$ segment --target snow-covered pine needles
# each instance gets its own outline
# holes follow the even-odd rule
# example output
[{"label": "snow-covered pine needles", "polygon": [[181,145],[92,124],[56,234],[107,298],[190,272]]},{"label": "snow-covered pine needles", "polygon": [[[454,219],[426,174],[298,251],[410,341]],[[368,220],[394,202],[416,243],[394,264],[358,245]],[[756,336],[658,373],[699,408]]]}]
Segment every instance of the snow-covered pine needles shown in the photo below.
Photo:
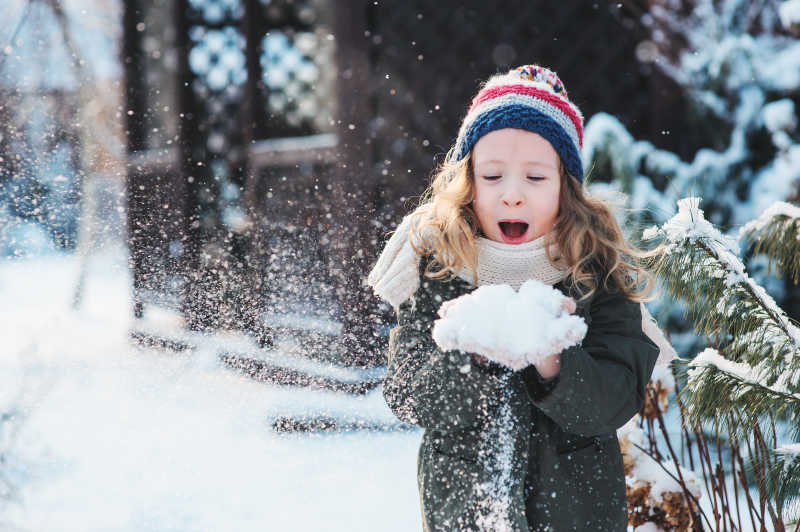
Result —
[{"label": "snow-covered pine needles", "polygon": [[759,217],[743,226],[740,231],[740,238],[746,238],[749,242],[749,248],[756,254],[762,253],[770,259],[769,267],[774,260],[777,273],[789,275],[794,283],[800,282],[800,207],[784,202],[776,202]]},{"label": "snow-covered pine needles", "polygon": [[[715,381],[726,380],[737,396],[743,393],[739,388],[760,385],[761,391],[780,389],[786,393],[775,394],[773,406],[783,410],[788,408],[800,417],[800,347],[800,331],[788,318],[766,291],[748,276],[738,254],[738,245],[730,238],[723,235],[704,217],[699,205],[700,198],[689,198],[678,201],[679,212],[660,228],[649,229],[643,237],[650,240],[663,235],[666,244],[663,253],[657,258],[653,270],[664,282],[667,290],[687,303],[688,310],[698,331],[717,338],[720,343],[719,352],[729,361],[749,366],[748,374],[759,378],[747,380],[718,366],[712,366],[723,375],[713,377]],[[707,404],[702,413],[709,415],[726,403],[718,394],[717,399],[690,404]],[[695,389],[691,378],[688,393]],[[749,411],[756,416],[767,412]]]},{"label": "snow-covered pine needles", "polygon": [[[776,501],[779,515],[784,503],[793,504],[792,510],[800,510],[800,496],[789,488],[797,486],[796,476],[800,471],[800,460],[796,453],[780,451],[774,423],[776,419],[786,419],[794,440],[800,439],[800,331],[763,288],[747,275],[735,241],[719,232],[704,216],[699,206],[700,198],[690,197],[678,201],[678,213],[661,227],[651,227],[642,235],[645,240],[662,239],[663,248],[651,267],[669,293],[687,303],[687,312],[697,331],[710,337],[717,349],[707,349],[692,359],[676,359],[673,364],[677,374],[686,379],[680,395],[685,408],[686,421],[696,426],[711,422],[716,430],[724,430],[735,445],[756,440],[767,454],[752,460],[750,470]],[[740,233],[755,241],[750,247],[766,251],[781,271],[796,272],[798,242],[796,238],[798,209],[790,204],[774,205],[757,220],[743,227]]]}]

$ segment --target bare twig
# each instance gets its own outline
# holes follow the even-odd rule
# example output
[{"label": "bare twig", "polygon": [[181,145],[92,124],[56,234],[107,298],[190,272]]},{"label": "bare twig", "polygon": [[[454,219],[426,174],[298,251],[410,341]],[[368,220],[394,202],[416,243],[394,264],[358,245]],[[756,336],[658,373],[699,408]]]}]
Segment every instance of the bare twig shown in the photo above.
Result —
[{"label": "bare twig", "polygon": [[[736,444],[731,444],[731,473],[733,484],[736,508],[738,526],[738,530],[742,530],[741,514],[740,510],[739,493],[739,487],[736,471],[736,457],[739,452],[739,446],[737,442]],[[743,485],[743,489],[747,490],[747,487]]]},{"label": "bare twig", "polygon": [[732,523],[730,512],[730,504],[729,497],[725,480],[723,460],[723,455],[720,440],[717,436],[716,440],[717,454],[716,475],[718,479],[718,483],[720,494],[721,506],[723,510],[723,526],[724,530],[727,530],[727,524],[725,520],[725,516]]},{"label": "bare twig", "polygon": [[[751,516],[751,520],[753,520],[753,527],[755,531],[756,529],[755,521],[752,513],[755,513],[759,522],[763,521],[762,517],[758,512],[757,507],[750,496],[749,489],[745,489],[745,493],[748,501]],[[747,481],[743,459],[740,455],[738,458],[740,465],[740,478],[743,485],[747,486]],[[745,441],[748,447],[748,454],[749,460],[752,466],[752,460],[753,452],[749,438]]]},{"label": "bare twig", "polygon": [[[668,435],[661,410],[658,405],[658,399],[656,391],[654,389],[650,389],[651,396],[659,425],[662,432],[670,454],[675,465],[677,474],[679,479],[679,483],[687,500],[694,500],[694,498],[689,491],[685,481],[681,472],[680,463],[673,449],[669,435]],[[698,511],[695,511],[693,517],[696,517]],[[697,510],[701,511],[698,503]],[[691,505],[688,506],[691,512]]]}]

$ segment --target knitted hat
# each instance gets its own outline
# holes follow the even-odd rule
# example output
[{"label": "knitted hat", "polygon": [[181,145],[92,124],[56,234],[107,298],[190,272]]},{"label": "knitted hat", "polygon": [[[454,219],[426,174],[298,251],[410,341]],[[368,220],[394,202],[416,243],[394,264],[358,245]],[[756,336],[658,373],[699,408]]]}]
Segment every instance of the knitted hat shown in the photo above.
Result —
[{"label": "knitted hat", "polygon": [[559,155],[568,172],[579,181],[583,182],[583,168],[580,154],[583,138],[583,117],[579,109],[569,101],[565,87],[556,74],[549,69],[536,65],[524,65],[511,70],[507,74],[495,75],[488,80],[474,98],[460,129],[452,156],[455,161],[463,159],[482,136],[492,131],[507,128],[524,129],[538,134],[549,141]]}]

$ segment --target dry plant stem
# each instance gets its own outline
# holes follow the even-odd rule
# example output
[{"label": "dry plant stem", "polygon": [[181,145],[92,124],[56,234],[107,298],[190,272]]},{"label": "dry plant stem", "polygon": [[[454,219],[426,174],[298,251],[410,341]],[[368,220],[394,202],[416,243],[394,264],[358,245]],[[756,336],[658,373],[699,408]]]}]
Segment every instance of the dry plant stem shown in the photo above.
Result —
[{"label": "dry plant stem", "polygon": [[[758,510],[756,505],[750,496],[749,489],[745,489],[745,493],[747,498],[751,515],[751,521],[753,518],[753,512],[759,522],[763,522],[762,515],[758,513]],[[743,459],[740,455],[738,458],[740,465],[740,479],[743,485],[747,487],[747,481]],[[746,441],[748,448],[748,456],[753,457],[753,452],[749,437]],[[756,529],[755,520],[753,523],[754,530]]]},{"label": "dry plant stem", "polygon": [[734,501],[736,504],[736,521],[739,530],[742,530],[742,515],[741,506],[739,503],[739,488],[747,490],[747,486],[740,483],[739,478],[736,473],[736,458],[739,454],[739,445],[737,442],[735,445],[731,445],[731,479],[733,482],[733,493]]},{"label": "dry plant stem", "polygon": [[721,493],[723,513],[723,530],[727,531],[730,523],[732,525],[730,501],[725,479],[724,469],[718,465],[717,472],[718,480],[722,488]]},{"label": "dry plant stem", "polygon": [[723,529],[727,531],[727,524],[725,521],[725,516],[733,527],[731,512],[730,511],[730,501],[724,473],[723,455],[719,438],[716,441],[717,447],[717,456],[716,473],[720,489],[721,506],[723,510]]},{"label": "dry plant stem", "polygon": [[684,440],[684,435],[683,428],[681,428],[680,451],[681,463],[686,463],[686,456],[687,446]]},{"label": "dry plant stem", "polygon": [[713,495],[713,491],[709,483],[709,479],[706,470],[706,462],[704,454],[704,445],[702,439],[702,435],[699,428],[694,429],[697,440],[698,450],[698,459],[701,466],[701,470],[706,491],[710,496],[710,501],[713,509],[716,513],[715,506],[715,501]]},{"label": "dry plant stem", "polygon": [[[715,446],[716,444],[717,462],[714,467],[714,476],[716,481],[720,503],[720,508],[721,510],[720,515],[723,527],[723,529],[726,529],[725,517],[726,503],[724,477],[722,473],[721,460],[722,451],[719,437],[716,437]],[[718,429],[715,428],[715,434],[718,434]]]},{"label": "dry plant stem", "polygon": [[[711,454],[708,449],[708,442],[704,434],[703,439],[703,449],[704,453],[703,457],[708,467],[708,477],[711,484],[712,491],[710,493],[714,511],[714,519],[717,525],[716,530],[719,530],[721,520],[724,528],[725,519],[724,515],[725,507],[725,501],[723,497],[719,480],[718,468],[711,461]],[[717,460],[719,461],[720,454],[719,439],[719,430],[715,419],[714,424],[715,441],[717,449]],[[717,350],[719,350],[719,336],[717,333],[713,338],[709,337]]]},{"label": "dry plant stem", "polygon": [[775,532],[785,532],[785,528],[782,521],[779,517],[775,512],[774,508],[770,505],[768,508],[774,526]]},{"label": "dry plant stem", "polygon": [[759,496],[759,501],[761,530],[765,530],[765,522],[767,511],[767,499],[763,484],[761,473],[763,465],[761,432],[758,429],[758,425],[755,423],[752,446],[750,444],[750,439],[748,439],[749,461],[755,475]]},{"label": "dry plant stem", "polygon": [[[733,485],[734,501],[735,501],[738,526],[738,530],[742,530],[739,500],[739,487],[736,472],[736,461],[735,457],[738,452],[738,443],[734,442],[729,442],[729,446],[731,454],[730,456],[731,460],[731,473]],[[733,426],[735,420],[732,414],[728,412],[728,425]],[[734,527],[733,523],[731,515],[731,526]]]},{"label": "dry plant stem", "polygon": [[[760,446],[761,444],[762,457],[764,464],[764,471],[768,470],[773,464],[770,460],[770,454],[769,452],[772,447],[769,446],[758,424],[754,424],[754,429],[759,436]],[[775,441],[773,438],[773,442]]]},{"label": "dry plant stem", "polygon": [[[706,482],[706,488],[709,495],[716,524],[719,525],[719,512],[717,502],[717,494],[715,482],[715,478],[712,472],[712,466],[708,450],[708,446],[704,436],[701,431],[701,427],[697,429],[698,441],[701,451],[701,462],[703,475]],[[718,525],[715,529],[718,530]]]},{"label": "dry plant stem", "polygon": [[[734,489],[738,529],[742,531],[742,524],[740,508],[738,482],[736,466],[736,457],[739,452],[739,447],[737,443],[735,446],[731,446],[731,466],[732,478]],[[746,489],[745,485],[742,489]]]},{"label": "dry plant stem", "polygon": [[777,434],[775,422],[775,418],[774,414],[770,411],[769,416],[771,425],[773,440],[772,438],[773,443],[773,447],[777,443],[778,439],[777,438]]},{"label": "dry plant stem", "polygon": [[[757,529],[756,525],[756,521],[762,522],[758,515],[756,507],[750,495],[749,490],[745,489],[744,491],[746,498],[748,502],[748,513],[749,513],[753,530]],[[740,457],[740,467],[739,471],[740,481],[743,485],[746,485],[746,476],[744,470],[744,466],[743,462]]]},{"label": "dry plant stem", "polygon": [[695,469],[691,436],[687,428],[682,426],[682,430],[686,444],[687,452],[689,460],[690,467],[693,471]]},{"label": "dry plant stem", "polygon": [[[713,493],[709,485],[709,480],[706,473],[704,457],[703,456],[703,449],[702,438],[699,427],[695,426],[693,430],[694,430],[697,443],[698,461],[700,462],[703,479],[706,490],[706,493],[712,494]],[[677,380],[676,382],[676,396],[681,414],[682,422],[688,419],[683,402],[677,388]],[[712,509],[716,514],[716,510],[714,506],[714,499],[712,495],[711,499]],[[703,511],[703,516],[708,520]],[[711,526],[710,521],[708,526]],[[698,509],[700,508],[698,504]],[[688,431],[689,430],[684,427]]]},{"label": "dry plant stem", "polygon": [[[708,442],[704,442],[705,452],[705,456],[713,489],[713,499],[715,503],[714,507],[715,511],[715,517],[717,526],[717,530],[719,530],[720,522],[724,520],[723,514],[724,512],[723,500],[718,482],[719,479],[717,474],[715,465],[711,460]],[[715,432],[715,438],[718,443],[719,436]]]},{"label": "dry plant stem", "polygon": [[699,512],[693,515],[695,518],[698,514],[704,518],[710,528],[712,524],[701,508],[699,502],[685,487],[679,478],[678,478],[670,471],[665,467],[661,461],[659,461],[655,455],[650,453],[650,451],[634,443],[631,444],[637,448],[657,463],[662,470],[676,482],[682,485],[683,490],[695,504]]},{"label": "dry plant stem", "polygon": [[659,450],[657,445],[657,441],[655,435],[655,428],[653,422],[653,420],[648,418],[646,420],[648,431],[647,431],[649,443],[649,446],[651,450],[660,461],[663,458]]},{"label": "dry plant stem", "polygon": [[[684,424],[682,422],[681,427],[681,434],[682,452],[684,447],[688,456],[688,460],[690,467],[693,471],[695,469],[693,453],[694,451],[690,433]],[[682,453],[682,461],[683,459],[683,451]]]},{"label": "dry plant stem", "polygon": [[[658,399],[657,395],[654,389],[651,389],[651,395],[655,410],[656,410],[658,422],[668,448],[669,452],[676,467],[676,471],[679,478],[679,483],[688,502],[694,499],[689,491],[680,469],[680,463],[673,449],[670,438],[667,432],[662,413],[657,403]],[[692,517],[696,517],[697,513],[695,510]],[[689,506],[690,511],[692,511],[691,503]],[[697,508],[699,511],[699,504]]]},{"label": "dry plant stem", "polygon": [[[730,497],[725,480],[725,472],[723,466],[718,464],[717,475],[718,473],[719,482],[722,487],[723,507],[724,511],[723,516],[723,521],[724,529],[727,530],[729,525],[731,530],[736,530],[733,521],[731,509]],[[727,521],[725,521],[724,517],[727,517]]]},{"label": "dry plant stem", "polygon": [[761,501],[763,516],[767,510],[778,532],[783,530],[782,524],[776,513],[775,508],[768,498],[764,484],[765,480],[763,474],[770,467],[769,454],[767,446],[762,433],[757,422],[754,426],[754,431],[757,438],[757,448],[759,452],[758,467],[753,469],[756,473]]},{"label": "dry plant stem", "polygon": [[[770,427],[772,431],[772,445],[765,449],[766,465],[765,471],[771,470],[775,463],[771,458],[770,451],[774,450],[777,445],[777,433],[775,423],[775,416],[771,411],[769,414],[770,423]],[[773,507],[776,521],[780,524],[780,529],[784,529],[783,521],[781,517],[783,514],[783,505],[781,504]]]},{"label": "dry plant stem", "polygon": [[681,427],[685,436],[689,459],[690,467],[693,471],[695,469],[693,455],[691,437],[687,427],[683,420],[686,420],[685,413],[682,401],[680,397],[680,389],[678,383],[678,379],[675,379],[675,396],[678,403],[682,420]]}]

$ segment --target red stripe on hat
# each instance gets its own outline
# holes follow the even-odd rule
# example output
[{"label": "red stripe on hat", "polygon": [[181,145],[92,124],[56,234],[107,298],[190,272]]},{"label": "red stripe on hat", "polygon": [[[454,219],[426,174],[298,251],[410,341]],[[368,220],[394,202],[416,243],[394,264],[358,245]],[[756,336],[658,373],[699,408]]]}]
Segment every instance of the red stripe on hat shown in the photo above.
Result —
[{"label": "red stripe on hat", "polygon": [[480,104],[487,100],[499,97],[509,93],[528,95],[539,98],[555,106],[562,111],[571,119],[575,126],[578,134],[580,144],[582,147],[583,131],[581,120],[571,105],[561,98],[546,90],[519,84],[517,85],[507,85],[496,87],[481,91],[473,100],[467,114],[471,113]]}]

